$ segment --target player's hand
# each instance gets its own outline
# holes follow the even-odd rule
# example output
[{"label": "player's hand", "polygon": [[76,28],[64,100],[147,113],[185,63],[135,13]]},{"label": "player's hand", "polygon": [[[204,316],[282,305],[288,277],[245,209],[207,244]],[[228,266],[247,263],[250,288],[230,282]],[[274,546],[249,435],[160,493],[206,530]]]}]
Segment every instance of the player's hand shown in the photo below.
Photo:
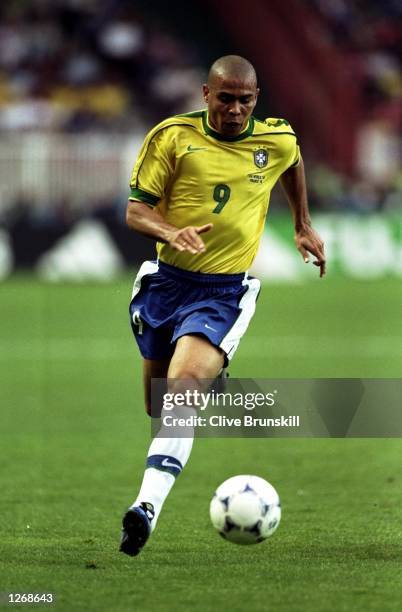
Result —
[{"label": "player's hand", "polygon": [[326,270],[326,262],[324,250],[324,243],[312,227],[306,225],[304,228],[295,233],[295,240],[296,246],[306,263],[310,262],[309,253],[310,253],[317,259],[312,263],[320,268],[320,277],[324,277]]},{"label": "player's hand", "polygon": [[172,233],[168,240],[168,244],[175,249],[181,252],[187,251],[193,254],[197,254],[205,252],[206,248],[204,243],[199,235],[208,231],[214,226],[211,222],[202,226],[188,226],[173,232]]}]

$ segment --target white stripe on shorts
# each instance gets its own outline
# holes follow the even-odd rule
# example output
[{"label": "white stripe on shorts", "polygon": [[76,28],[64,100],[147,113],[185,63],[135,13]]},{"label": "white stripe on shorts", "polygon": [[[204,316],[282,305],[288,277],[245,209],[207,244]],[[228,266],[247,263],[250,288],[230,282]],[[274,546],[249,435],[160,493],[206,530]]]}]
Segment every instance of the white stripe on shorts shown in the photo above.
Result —
[{"label": "white stripe on shorts", "polygon": [[255,311],[256,305],[256,301],[261,285],[259,280],[255,278],[251,279],[246,277],[241,283],[249,288],[248,289],[241,299],[239,305],[241,312],[234,324],[224,338],[220,344],[220,346],[226,354],[229,361],[231,360],[237,348],[242,337],[246,331]]},{"label": "white stripe on shorts", "polygon": [[159,267],[158,262],[152,261],[144,261],[139,270],[135,279],[132,292],[131,300],[139,293],[141,286],[141,281],[144,276],[158,272]]}]

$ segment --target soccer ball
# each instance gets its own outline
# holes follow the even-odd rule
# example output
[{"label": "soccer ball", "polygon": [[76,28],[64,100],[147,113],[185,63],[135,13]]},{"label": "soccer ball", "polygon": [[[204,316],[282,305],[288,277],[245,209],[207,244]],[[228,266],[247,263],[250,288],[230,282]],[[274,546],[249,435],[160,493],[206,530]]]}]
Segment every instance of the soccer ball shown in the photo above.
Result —
[{"label": "soccer ball", "polygon": [[222,537],[231,542],[239,544],[252,544],[261,542],[273,534],[279,524],[281,516],[281,507],[279,497],[274,487],[261,477],[249,475],[239,475],[230,478],[223,482],[216,491],[211,501],[210,508],[210,517],[213,525]]}]

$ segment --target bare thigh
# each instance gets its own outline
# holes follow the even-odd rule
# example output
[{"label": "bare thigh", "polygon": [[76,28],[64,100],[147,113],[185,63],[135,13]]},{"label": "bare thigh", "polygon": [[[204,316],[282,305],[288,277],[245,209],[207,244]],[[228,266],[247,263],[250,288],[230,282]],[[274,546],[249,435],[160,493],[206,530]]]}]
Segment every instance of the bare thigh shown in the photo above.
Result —
[{"label": "bare thigh", "polygon": [[188,335],[180,338],[177,343],[176,348],[171,360],[168,371],[168,391],[171,393],[184,393],[188,390],[192,391],[197,390],[201,392],[205,391],[210,385],[209,380],[216,378],[224,363],[224,355],[223,351],[210,343],[205,337],[193,335]]},{"label": "bare thigh", "polygon": [[193,381],[193,388],[201,388],[203,379],[215,379],[224,365],[224,355],[223,351],[210,343],[205,337],[194,335],[182,336],[177,342],[175,350],[171,359],[161,360],[152,360],[144,359],[143,366],[143,379],[145,399],[145,409],[150,416],[152,407],[152,416],[158,416],[161,406],[151,406],[151,378],[168,378],[170,392],[179,392],[183,390],[181,381]]},{"label": "bare thigh", "polygon": [[215,379],[224,364],[224,354],[222,350],[212,344],[204,336],[191,335],[181,336],[177,342],[174,354],[171,359],[168,371],[168,378],[175,379],[191,378],[198,379]]}]

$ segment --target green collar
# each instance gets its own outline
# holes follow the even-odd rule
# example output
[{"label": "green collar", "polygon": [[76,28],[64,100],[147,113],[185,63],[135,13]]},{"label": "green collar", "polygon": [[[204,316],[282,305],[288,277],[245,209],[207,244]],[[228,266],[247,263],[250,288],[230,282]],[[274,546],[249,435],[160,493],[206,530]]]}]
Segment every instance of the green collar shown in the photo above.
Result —
[{"label": "green collar", "polygon": [[214,130],[209,126],[208,121],[207,114],[207,110],[205,110],[202,115],[202,119],[204,131],[209,135],[214,138],[221,141],[226,141],[233,142],[242,140],[252,135],[254,128],[254,118],[251,116],[249,119],[248,127],[242,132],[239,135],[230,137],[229,136],[225,136]]}]

